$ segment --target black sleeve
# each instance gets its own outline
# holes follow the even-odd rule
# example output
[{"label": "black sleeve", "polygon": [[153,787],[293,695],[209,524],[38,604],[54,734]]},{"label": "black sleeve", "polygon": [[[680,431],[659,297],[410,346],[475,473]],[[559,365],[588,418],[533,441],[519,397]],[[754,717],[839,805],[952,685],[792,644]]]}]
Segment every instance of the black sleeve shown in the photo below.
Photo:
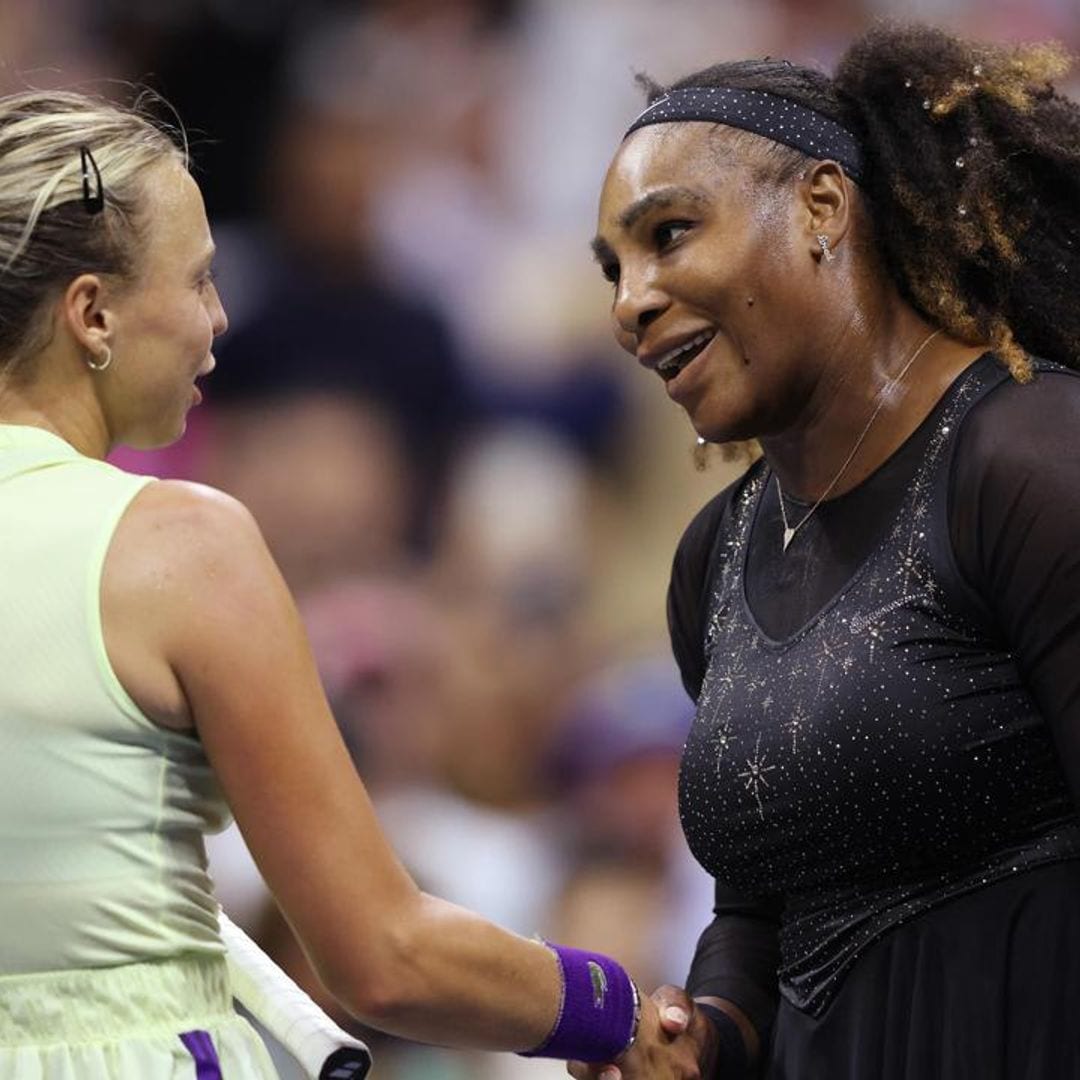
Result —
[{"label": "black sleeve", "polygon": [[667,617],[673,652],[685,688],[690,697],[696,701],[704,679],[706,664],[704,638],[710,563],[717,529],[731,499],[736,483],[714,497],[693,519],[682,536],[674,557],[667,598]]},{"label": "black sleeve", "polygon": [[737,1005],[748,1017],[764,1043],[773,1022],[778,1002],[778,925],[781,908],[780,901],[747,901],[717,881],[713,921],[703,932],[698,943],[687,980],[687,989],[692,997],[716,996]]},{"label": "black sleeve", "polygon": [[949,490],[950,533],[958,570],[996,623],[1051,730],[1072,795],[1080,808],[1080,377],[1061,371],[1041,371],[1030,384],[1005,383],[972,409],[958,437]]}]

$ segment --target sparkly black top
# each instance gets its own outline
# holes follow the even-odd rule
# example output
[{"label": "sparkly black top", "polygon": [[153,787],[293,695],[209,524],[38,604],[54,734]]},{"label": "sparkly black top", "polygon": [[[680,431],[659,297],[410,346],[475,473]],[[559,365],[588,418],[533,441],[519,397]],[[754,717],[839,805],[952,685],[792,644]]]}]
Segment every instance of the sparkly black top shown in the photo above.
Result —
[{"label": "sparkly black top", "polygon": [[[1080,377],[1041,363],[1035,382],[1022,387],[988,354],[967,369],[905,444],[865,482],[816,510],[784,554],[776,481],[763,459],[701,512],[684,535],[675,562],[668,604],[673,643],[685,684],[699,707],[684,755],[680,786],[681,817],[690,848],[717,881],[717,919],[703,937],[689,982],[692,993],[722,996],[738,1002],[762,1030],[776,986],[798,1008],[818,1016],[861,951],[892,928],[946,900],[1043,863],[1080,856],[1080,822],[1069,790],[1080,786]],[[785,496],[792,524],[810,510]]]}]

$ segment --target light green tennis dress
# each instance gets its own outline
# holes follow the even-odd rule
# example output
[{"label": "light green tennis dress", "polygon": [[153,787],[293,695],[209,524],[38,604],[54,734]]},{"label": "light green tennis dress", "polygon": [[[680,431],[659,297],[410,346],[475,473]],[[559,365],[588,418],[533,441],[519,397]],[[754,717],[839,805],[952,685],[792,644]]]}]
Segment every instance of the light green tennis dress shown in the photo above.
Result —
[{"label": "light green tennis dress", "polygon": [[233,1009],[202,836],[226,824],[227,807],[197,737],[163,730],[143,715],[119,683],[106,656],[100,620],[100,585],[104,556],[121,514],[148,481],[79,454],[61,438],[38,428],[0,424],[0,1013],[0,1080],[267,1080],[276,1075],[260,1039]]}]

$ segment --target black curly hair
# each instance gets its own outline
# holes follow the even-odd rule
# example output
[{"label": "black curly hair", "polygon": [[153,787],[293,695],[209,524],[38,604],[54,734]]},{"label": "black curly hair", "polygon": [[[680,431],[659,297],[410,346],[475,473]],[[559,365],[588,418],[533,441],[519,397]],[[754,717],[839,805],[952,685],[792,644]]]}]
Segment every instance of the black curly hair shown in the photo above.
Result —
[{"label": "black curly hair", "polygon": [[[965,41],[930,26],[886,23],[869,30],[845,53],[832,79],[816,70],[773,59],[724,62],[683,78],[666,88],[644,79],[650,103],[671,88],[723,87],[766,91],[807,106],[847,126],[861,142],[866,164],[861,190],[867,202],[881,256],[902,294],[932,323],[971,344],[988,342],[1018,380],[1030,378],[1030,353],[1080,369],[1080,304],[1074,291],[1080,287],[1080,106],[1058,93],[1051,82],[1066,72],[1070,59],[1058,44],[1003,46]],[[768,154],[780,177],[794,175],[810,159],[778,143]]]}]

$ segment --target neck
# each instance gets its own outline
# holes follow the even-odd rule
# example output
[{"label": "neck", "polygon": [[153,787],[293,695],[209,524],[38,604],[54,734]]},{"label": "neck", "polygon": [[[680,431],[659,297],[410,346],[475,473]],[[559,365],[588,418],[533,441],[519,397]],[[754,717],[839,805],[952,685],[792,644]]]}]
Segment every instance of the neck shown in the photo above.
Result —
[{"label": "neck", "polygon": [[763,449],[786,494],[807,502],[840,495],[861,483],[895,451],[929,413],[956,376],[985,350],[966,346],[939,333],[906,304],[899,303],[870,319],[860,310],[849,317],[823,349],[828,358],[810,369],[818,373],[800,418],[785,430],[761,439]]},{"label": "neck", "polygon": [[[81,371],[60,359],[43,354],[31,361],[33,376],[23,380],[0,376],[0,423],[38,427],[56,434],[86,456],[103,459],[113,446],[93,387]],[[66,373],[73,370],[77,373],[72,377],[67,377]]]}]

